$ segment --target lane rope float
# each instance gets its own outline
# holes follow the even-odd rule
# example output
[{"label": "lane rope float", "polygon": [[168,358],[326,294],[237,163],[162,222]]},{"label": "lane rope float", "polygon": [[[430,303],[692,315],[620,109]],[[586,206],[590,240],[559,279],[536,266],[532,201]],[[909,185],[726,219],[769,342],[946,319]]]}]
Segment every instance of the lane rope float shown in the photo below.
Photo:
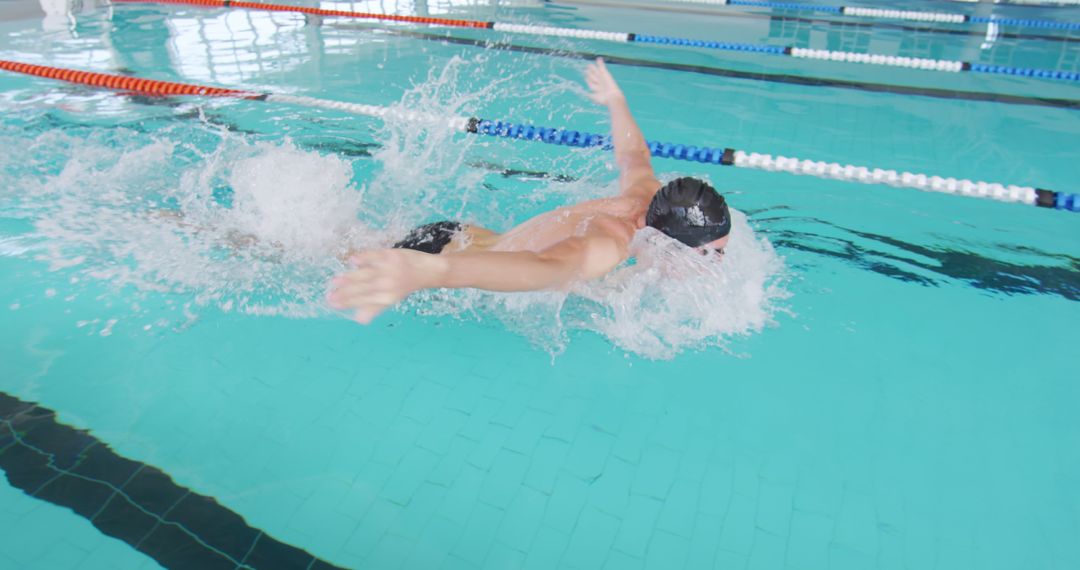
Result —
[{"label": "lane rope float", "polygon": [[184,95],[254,99],[262,98],[265,94],[241,90],[211,87],[200,85],[139,78],[128,76],[83,71],[10,61],[0,59],[0,69],[18,73],[98,87],[103,87],[117,90],[164,95]]},{"label": "lane rope float", "polygon": [[[611,136],[574,130],[471,117],[455,117],[403,110],[398,108],[328,100],[305,96],[269,93],[148,79],[0,60],[0,69],[22,74],[149,95],[226,97],[272,102],[334,110],[379,118],[391,118],[412,122],[421,121],[444,125],[470,134],[542,142],[548,144],[575,147],[611,147]],[[650,154],[661,158],[803,175],[870,184],[881,184],[949,194],[1018,203],[1080,213],[1080,195],[1021,185],[1005,184],[947,177],[749,152],[730,148],[678,144],[658,141],[647,141]]]},{"label": "lane rope float", "polygon": [[312,97],[224,88],[185,83],[139,78],[128,76],[76,70],[4,60],[0,60],[0,69],[23,74],[97,87],[103,87],[121,91],[160,96],[193,96],[222,97],[275,102],[334,110],[371,117],[400,119],[412,122],[421,120],[444,123],[457,130],[464,130],[468,122],[467,118],[447,117],[410,111],[405,111],[395,108],[321,99]]},{"label": "lane rope float", "polygon": [[1075,7],[1080,6],[1080,0],[946,0],[948,1],[972,4],[984,2],[1000,5],[1020,7],[1043,8],[1054,8]]},{"label": "lane rope float", "polygon": [[[625,43],[641,43],[753,53],[806,59],[896,67],[946,72],[969,72],[1008,75],[1055,80],[1080,81],[1080,72],[993,65],[950,60],[896,56],[759,44],[713,41],[625,32],[616,32],[496,22],[378,14],[230,0],[113,0],[117,3],[145,3],[224,8],[233,8],[296,13],[321,16],[381,20],[442,26],[484,29],[506,33],[585,39]],[[729,0],[733,2],[751,0]]]},{"label": "lane rope float", "polygon": [[1069,22],[1041,19],[1017,18],[1006,18],[995,16],[974,16],[960,13],[902,10],[848,6],[819,5],[791,2],[777,2],[761,0],[665,0],[670,2],[696,4],[715,6],[737,6],[801,12],[826,13],[860,18],[887,19],[959,24],[968,23],[974,24],[991,23],[1008,26],[1063,30],[1080,30],[1080,22]]}]

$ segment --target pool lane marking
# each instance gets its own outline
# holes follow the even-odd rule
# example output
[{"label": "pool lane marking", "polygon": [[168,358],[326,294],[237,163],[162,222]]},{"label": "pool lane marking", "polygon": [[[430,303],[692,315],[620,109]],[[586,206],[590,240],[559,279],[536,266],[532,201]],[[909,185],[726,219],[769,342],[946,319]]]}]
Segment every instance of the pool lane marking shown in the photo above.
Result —
[{"label": "pool lane marking", "polygon": [[[972,4],[987,3],[1004,6],[1027,8],[1063,8],[1080,6],[1080,0],[1050,0],[1046,1],[1032,0],[943,0],[952,2]],[[725,2],[721,0],[669,0],[675,2],[724,5],[726,4],[735,5],[739,5],[734,2]],[[807,4],[799,3],[798,6],[806,6]]]},{"label": "pool lane marking", "polygon": [[888,19],[952,24],[973,24],[994,23],[999,25],[1064,30],[1080,30],[1080,22],[1065,22],[1052,20],[1020,18],[1005,18],[994,16],[975,16],[961,13],[901,10],[838,5],[820,5],[805,3],[764,1],[760,0],[668,0],[674,3],[683,3],[716,6],[734,6],[805,12],[834,14],[858,18]]},{"label": "pool lane marking", "polygon": [[[870,184],[881,184],[949,194],[1018,203],[1080,213],[1080,195],[1032,187],[939,176],[749,152],[731,148],[690,145],[657,141],[646,141],[651,155],[663,158],[802,175]],[[321,108],[381,118],[391,118],[413,122],[426,121],[474,134],[542,142],[549,144],[576,147],[611,147],[610,136],[567,129],[469,117],[454,117],[409,111],[396,108],[328,100],[296,95],[266,93],[142,79],[133,77],[72,70],[0,60],[0,68],[25,74],[155,95],[186,94],[220,96]]]},{"label": "pool lane marking", "polygon": [[88,432],[59,422],[54,411],[0,391],[0,467],[12,486],[35,498],[64,507],[85,518],[104,534],[123,541],[167,568],[176,570],[293,569],[304,568],[326,570],[339,568],[301,549],[279,541],[260,530],[250,526],[242,516],[221,505],[212,497],[199,494],[174,482],[170,475],[156,467],[125,458]]},{"label": "pool lane marking", "polygon": [[944,0],[947,1],[972,4],[983,2],[999,5],[1023,8],[1048,8],[1052,9],[1059,8],[1076,7],[1080,6],[1080,0],[980,0]]},{"label": "pool lane marking", "polygon": [[248,9],[253,10],[296,13],[326,17],[340,17],[412,23],[441,26],[483,29],[506,33],[583,39],[624,43],[638,43],[752,53],[845,63],[851,63],[955,73],[970,72],[1019,76],[1062,81],[1080,81],[1080,72],[982,64],[963,61],[897,56],[760,44],[716,41],[625,32],[617,32],[499,22],[391,15],[230,0],[113,0],[117,3],[141,3]]},{"label": "pool lane marking", "polygon": [[[731,148],[695,146],[654,141],[645,141],[652,156],[695,162],[779,172],[870,184],[880,184],[948,194],[1024,204],[1080,213],[1080,195],[1032,187],[936,176],[861,166],[742,151]],[[469,131],[504,138],[531,140],[552,144],[578,147],[611,146],[610,136],[564,129],[520,124],[495,120],[470,119]]]},{"label": "pool lane marking", "polygon": [[23,74],[97,87],[103,87],[128,92],[162,96],[196,96],[219,97],[277,102],[310,107],[329,109],[373,117],[399,119],[413,122],[423,120],[441,122],[457,130],[464,130],[469,119],[439,116],[395,108],[321,99],[312,97],[252,91],[140,78],[126,75],[119,75],[84,71],[4,60],[0,60],[0,69]]},{"label": "pool lane marking", "polygon": [[[812,24],[825,24],[847,28],[892,29],[912,33],[983,37],[985,32],[968,29],[946,28],[931,26],[916,26],[899,23],[845,21],[836,19],[766,13],[720,11],[692,4],[676,6],[652,3],[629,3],[600,0],[544,0],[550,5],[577,5],[701,15],[732,19],[766,19],[784,22],[792,22]],[[1080,42],[1080,37],[1011,32],[999,32],[997,37],[1010,39],[1031,40],[1042,40],[1066,43]]]},{"label": "pool lane marking", "polygon": [[823,87],[947,99],[955,99],[1007,104],[1037,106],[1075,110],[1080,108],[1080,100],[1012,95],[951,89],[908,86],[777,73],[753,72],[699,65],[657,61],[589,52],[574,51],[522,45],[403,30],[382,29],[384,33],[438,42],[472,46],[484,49],[493,49],[574,59],[592,59],[603,57],[608,64],[660,69],[739,79],[816,87]]},{"label": "pool lane marking", "polygon": [[263,94],[255,92],[157,80],[143,79],[135,77],[84,71],[4,60],[0,60],[0,69],[30,75],[99,87],[103,87],[117,90],[164,95],[183,95],[255,99],[263,97]]}]

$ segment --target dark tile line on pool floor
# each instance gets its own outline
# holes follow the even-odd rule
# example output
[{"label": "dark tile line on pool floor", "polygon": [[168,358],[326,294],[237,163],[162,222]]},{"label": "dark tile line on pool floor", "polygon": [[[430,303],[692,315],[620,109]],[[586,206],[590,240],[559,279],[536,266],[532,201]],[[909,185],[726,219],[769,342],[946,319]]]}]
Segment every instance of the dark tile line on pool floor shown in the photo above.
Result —
[{"label": "dark tile line on pool floor", "polygon": [[597,53],[555,49],[436,34],[399,30],[383,29],[383,33],[426,40],[515,52],[539,54],[557,57],[591,60],[601,56],[610,64],[662,69],[749,80],[817,87],[825,87],[936,98],[1073,109],[1080,109],[1080,100],[1014,95],[940,88],[920,87],[813,77],[779,73],[750,72],[716,67],[649,60]]},{"label": "dark tile line on pool floor", "polygon": [[198,494],[175,483],[169,475],[158,468],[122,457],[87,432],[58,422],[54,411],[0,392],[0,466],[11,485],[34,497],[69,509],[88,520],[100,531],[125,542],[168,569],[206,570],[246,568],[326,570],[338,568],[301,549],[281,542],[247,524],[243,517],[221,505],[214,498]]},{"label": "dark tile line on pool floor", "polygon": [[[1042,258],[1050,263],[1042,265],[1024,264],[997,259],[957,248],[926,246],[880,234],[852,229],[817,218],[790,216],[762,216],[768,212],[788,209],[784,205],[765,209],[745,212],[762,234],[766,235],[777,249],[790,249],[843,261],[855,267],[894,279],[924,286],[940,286],[942,281],[936,278],[953,279],[979,290],[1007,295],[1054,295],[1071,301],[1080,301],[1080,259],[1064,254],[1056,254],[1023,245],[995,244],[979,244],[1009,253]],[[837,230],[841,235],[831,235],[801,227],[797,229],[786,229],[782,226],[790,223],[803,224],[810,223]],[[854,235],[858,240],[844,237],[844,233]],[[897,249],[911,256],[894,254]],[[874,243],[882,245],[882,249],[873,248]]]}]

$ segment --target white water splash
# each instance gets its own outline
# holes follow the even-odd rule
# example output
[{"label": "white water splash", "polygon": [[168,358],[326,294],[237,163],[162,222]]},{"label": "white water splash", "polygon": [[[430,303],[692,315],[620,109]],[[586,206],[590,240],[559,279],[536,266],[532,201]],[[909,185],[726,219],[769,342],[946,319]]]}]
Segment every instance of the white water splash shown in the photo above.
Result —
[{"label": "white water splash", "polygon": [[731,208],[732,231],[722,259],[712,254],[704,256],[650,228],[640,231],[631,247],[637,251],[637,263],[621,268],[601,281],[581,287],[581,295],[592,303],[583,303],[578,312],[577,327],[598,330],[623,349],[655,358],[669,358],[686,348],[722,345],[725,337],[759,332],[771,322],[778,302],[788,296],[779,281],[784,266],[767,240],[756,235],[741,212]]},{"label": "white water splash", "polygon": [[[441,218],[476,222],[501,232],[546,208],[615,191],[609,153],[596,149],[554,151],[539,144],[476,137],[450,131],[441,121],[423,124],[390,121],[377,130],[374,174],[357,181],[353,161],[302,149],[287,139],[269,143],[196,125],[150,134],[116,128],[69,134],[55,129],[33,136],[6,130],[0,139],[11,151],[0,157],[0,209],[33,221],[33,236],[4,251],[5,255],[32,255],[71,277],[64,296],[86,277],[119,289],[147,324],[142,330],[164,328],[162,313],[189,324],[207,310],[293,317],[326,316],[323,296],[327,277],[343,269],[339,257],[350,249],[386,246],[414,224]],[[601,334],[620,349],[650,358],[670,358],[684,350],[725,344],[728,337],[753,333],[768,325],[785,293],[779,281],[784,266],[766,239],[756,236],[743,215],[733,209],[733,233],[723,262],[704,257],[650,230],[639,233],[634,245],[639,257],[600,281],[581,285],[570,292],[542,292],[506,295],[472,291],[430,291],[415,295],[398,310],[471,319],[496,319],[555,354],[564,349],[575,330]],[[422,108],[442,116],[478,115],[486,106],[515,96],[515,78],[532,76],[535,70],[492,73],[481,57],[439,65],[399,102],[403,108]],[[480,189],[490,172],[468,166],[479,160],[576,176],[575,183],[541,182],[518,194]],[[515,103],[514,111],[524,118],[552,114],[545,101]],[[550,94],[564,94],[578,88],[555,80],[543,87]],[[216,143],[198,147],[186,141],[209,131]],[[479,87],[466,86],[468,77],[499,77]]]},{"label": "white water splash", "polygon": [[783,309],[782,302],[790,296],[784,285],[784,264],[767,239],[756,235],[741,212],[732,209],[732,232],[723,258],[703,255],[650,228],[638,232],[631,247],[637,256],[602,279],[576,285],[570,292],[494,293],[475,291],[437,291],[413,295],[408,308],[429,315],[449,315],[472,319],[499,318],[510,328],[555,355],[565,350],[573,331],[589,331],[601,334],[619,349],[652,359],[669,359],[686,350],[726,346],[732,337],[757,333],[774,322],[773,316]]},{"label": "white water splash", "polygon": [[476,116],[479,105],[509,88],[505,84],[513,78],[509,76],[498,78],[474,91],[464,91],[459,87],[463,75],[475,72],[475,62],[455,56],[443,66],[432,66],[425,80],[411,88],[393,108],[405,112],[420,109],[427,111],[420,121],[387,120],[375,134],[381,146],[373,155],[380,168],[368,185],[369,203],[371,220],[401,236],[410,228],[433,216],[459,218],[466,215],[468,209],[481,199],[478,190],[486,173],[480,170],[467,168],[464,162],[486,141],[450,129],[438,117],[461,116]]},{"label": "white water splash", "polygon": [[[379,239],[357,221],[363,198],[352,184],[352,166],[339,158],[301,150],[288,140],[278,143],[250,143],[236,136],[224,136],[212,152],[196,156],[177,143],[117,129],[83,138],[49,131],[22,145],[25,155],[0,159],[3,208],[33,221],[33,245],[24,245],[25,252],[48,264],[51,271],[74,272],[69,284],[79,284],[82,276],[106,283],[138,300],[151,293],[175,296],[156,309],[187,312],[176,317],[187,321],[197,315],[190,308],[209,305],[251,313],[301,317],[328,313],[322,304],[325,278],[342,268],[337,258],[349,248],[369,246]],[[64,166],[29,177],[18,164],[40,160],[45,155]],[[214,194],[227,188],[232,204]]]},{"label": "white water splash", "polygon": [[[503,294],[474,291],[429,291],[416,294],[405,305],[405,309],[427,315],[448,315],[471,319],[496,319],[556,355],[566,347],[572,331],[591,331],[603,335],[619,348],[648,358],[667,359],[685,350],[726,344],[727,337],[756,333],[771,323],[780,301],[788,296],[782,285],[783,263],[765,238],[756,235],[742,213],[732,209],[733,229],[724,260],[704,256],[652,230],[640,231],[634,243],[638,258],[601,280],[576,287],[570,292],[542,292]],[[569,172],[581,178],[572,184],[549,183],[528,195],[506,196],[476,195],[477,172],[463,177],[463,160],[491,149],[469,140],[469,146],[456,146],[433,131],[415,132],[414,125],[390,122],[384,126],[383,138],[390,142],[376,155],[383,169],[369,188],[369,195],[387,192],[399,181],[420,180],[419,195],[411,195],[408,224],[435,218],[458,219],[504,231],[547,208],[616,192],[610,154],[594,148],[576,152],[565,149],[545,160],[531,160],[531,166],[557,172]],[[456,60],[445,70],[434,72],[405,98],[414,108],[435,109],[446,115],[471,115],[471,107],[490,98],[510,97],[496,86],[462,95],[455,89],[458,75],[470,69],[467,61]],[[516,147],[499,149],[529,155],[528,146],[536,143],[495,141]],[[575,85],[554,83],[548,90],[576,91]],[[536,149],[541,158],[549,149]],[[671,179],[691,172],[666,175]],[[515,84],[510,73],[507,85]],[[527,116],[539,114],[525,109]]]},{"label": "white water splash", "polygon": [[265,143],[256,145],[251,156],[237,161],[227,172],[228,182],[234,193],[233,205],[225,220],[234,230],[253,236],[261,242],[273,244],[289,255],[312,259],[324,258],[328,253],[339,251],[355,237],[359,227],[357,223],[363,196],[349,186],[353,171],[349,164],[333,156],[321,156],[301,150],[287,141],[280,145]]}]

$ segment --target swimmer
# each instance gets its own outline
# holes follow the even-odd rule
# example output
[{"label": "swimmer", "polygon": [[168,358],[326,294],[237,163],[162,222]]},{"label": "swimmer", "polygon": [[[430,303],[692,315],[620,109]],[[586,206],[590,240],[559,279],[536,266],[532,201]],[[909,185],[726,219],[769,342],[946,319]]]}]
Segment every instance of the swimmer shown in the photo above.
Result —
[{"label": "swimmer", "polygon": [[631,256],[629,246],[636,232],[648,225],[705,255],[722,255],[732,223],[724,197],[708,184],[695,178],[680,178],[662,185],[653,174],[648,147],[629,110],[626,99],[601,58],[586,69],[585,77],[591,100],[608,108],[612,127],[612,141],[619,174],[620,195],[565,206],[537,216],[501,234],[472,225],[444,221],[418,227],[390,249],[360,252],[348,257],[354,269],[332,279],[328,302],[333,308],[353,310],[355,321],[366,325],[386,309],[416,291],[434,288],[475,288],[506,293],[561,288],[578,281],[601,278]]}]

